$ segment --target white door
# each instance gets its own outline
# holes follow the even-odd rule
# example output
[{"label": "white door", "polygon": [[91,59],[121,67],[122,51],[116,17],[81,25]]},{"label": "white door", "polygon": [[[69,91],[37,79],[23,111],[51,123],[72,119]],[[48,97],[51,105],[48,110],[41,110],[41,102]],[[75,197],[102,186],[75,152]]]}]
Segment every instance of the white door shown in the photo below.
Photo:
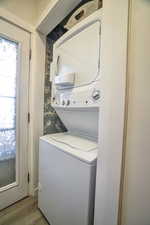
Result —
[{"label": "white door", "polygon": [[28,138],[28,93],[29,71],[29,62],[30,40],[30,34],[20,28],[5,21],[0,18],[0,209],[4,208],[23,198],[28,195],[28,179],[27,181],[28,173],[27,160]]}]

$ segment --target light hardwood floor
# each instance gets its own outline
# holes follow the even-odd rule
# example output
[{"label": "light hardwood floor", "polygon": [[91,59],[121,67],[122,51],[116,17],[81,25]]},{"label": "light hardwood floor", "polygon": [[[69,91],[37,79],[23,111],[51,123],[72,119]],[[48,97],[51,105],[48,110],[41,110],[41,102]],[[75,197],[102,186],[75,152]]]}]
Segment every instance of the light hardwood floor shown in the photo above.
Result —
[{"label": "light hardwood floor", "polygon": [[48,225],[47,221],[45,219],[37,207],[37,201],[33,198],[30,197],[22,200],[11,206],[1,211],[0,212],[0,225]]}]

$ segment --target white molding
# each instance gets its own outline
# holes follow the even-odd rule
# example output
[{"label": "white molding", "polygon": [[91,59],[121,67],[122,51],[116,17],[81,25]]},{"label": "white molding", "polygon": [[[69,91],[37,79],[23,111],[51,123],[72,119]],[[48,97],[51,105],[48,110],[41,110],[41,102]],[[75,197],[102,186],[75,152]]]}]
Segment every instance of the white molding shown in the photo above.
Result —
[{"label": "white molding", "polygon": [[44,99],[44,86],[45,68],[46,36],[42,35],[41,33],[35,32],[31,35],[32,57],[30,69],[30,91],[29,98],[30,105],[29,107],[31,118],[29,126],[29,171],[30,175],[29,192],[30,196],[35,194],[34,188],[38,185],[38,159],[39,141],[39,137],[43,135],[43,121]]},{"label": "white molding", "polygon": [[[17,26],[15,26],[11,23],[1,18],[0,19],[0,25],[1,35],[7,36],[11,40],[15,40],[18,44],[18,50],[17,71],[17,81],[16,98],[17,96],[16,109],[17,114],[16,123],[17,132],[16,135],[16,145],[17,149],[16,156],[16,182],[17,184],[15,188],[11,188],[0,196],[1,200],[0,208],[3,208],[13,203],[19,199],[25,197],[28,193],[28,185],[27,180],[28,166],[27,168],[28,156],[27,146],[28,140],[28,126],[27,122],[28,104],[28,90],[29,84],[28,86],[29,76],[29,62],[30,40],[30,33],[25,31]],[[19,154],[18,148],[22,150]]]},{"label": "white molding", "polygon": [[0,18],[2,18],[7,21],[17,26],[18,26],[23,29],[29,32],[34,32],[35,30],[35,29],[31,24],[27,23],[19,18],[19,17],[16,16],[5,9],[0,7]]},{"label": "white molding", "polygon": [[36,26],[37,30],[38,30],[42,33],[46,35],[52,31],[54,27],[58,25],[74,8],[82,1],[80,0],[52,0],[48,5],[40,17],[40,18]]},{"label": "white molding", "polygon": [[16,182],[9,184],[6,186],[0,188],[0,193],[1,193],[8,190],[17,186],[19,184]]},{"label": "white molding", "polygon": [[150,225],[150,136],[150,91],[149,87],[150,81],[150,53],[149,49],[150,41],[150,1],[130,0],[129,13],[129,21],[128,44],[128,53],[127,76],[127,95],[126,132],[124,160],[124,173],[122,185],[123,189],[122,198],[122,206],[121,225]]}]

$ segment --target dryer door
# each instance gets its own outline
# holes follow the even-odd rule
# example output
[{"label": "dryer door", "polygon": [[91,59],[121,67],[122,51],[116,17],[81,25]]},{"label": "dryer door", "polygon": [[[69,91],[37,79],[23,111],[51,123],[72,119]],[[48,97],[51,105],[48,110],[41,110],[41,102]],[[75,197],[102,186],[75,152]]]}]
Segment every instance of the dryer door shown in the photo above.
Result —
[{"label": "dryer door", "polygon": [[[91,24],[86,27],[83,28],[78,31],[74,32],[74,36],[72,33],[66,38],[67,40],[63,42],[58,45],[56,43],[55,53],[54,51],[55,63],[55,72],[56,72],[55,76],[63,77],[64,80],[65,78],[65,83],[67,83],[65,77],[68,79],[68,85],[72,79],[69,76],[69,74],[74,74],[74,82],[74,87],[76,87],[89,84],[97,79],[99,75],[100,52],[100,23],[101,22],[97,21],[95,23]],[[58,87],[62,89],[62,85],[57,83]],[[56,77],[54,78],[58,81]],[[66,84],[65,87],[66,89]]]}]

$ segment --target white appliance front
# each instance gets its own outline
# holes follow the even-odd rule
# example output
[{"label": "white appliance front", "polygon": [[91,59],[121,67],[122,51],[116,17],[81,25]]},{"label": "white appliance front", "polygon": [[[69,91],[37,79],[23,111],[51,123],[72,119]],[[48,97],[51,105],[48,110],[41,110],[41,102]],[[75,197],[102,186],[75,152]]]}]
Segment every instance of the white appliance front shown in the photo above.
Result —
[{"label": "white appliance front", "polygon": [[61,37],[54,45],[53,58],[53,62],[51,66],[52,95],[52,105],[56,110],[60,118],[63,122],[69,132],[85,136],[94,140],[98,140],[98,118],[100,102],[100,52],[101,30],[101,9],[78,24]]},{"label": "white appliance front", "polygon": [[[73,151],[72,153],[61,151],[64,147],[62,142],[62,148],[60,143],[58,143],[58,147],[55,141],[51,139],[51,135],[40,138],[40,150],[39,157],[40,155],[39,166],[39,207],[48,220],[51,225],[93,225],[94,202],[95,186],[96,162],[96,156],[94,152],[93,157],[89,151],[84,153],[91,156],[87,157],[83,155],[79,157],[73,155]],[[73,149],[74,153],[78,150]],[[62,137],[60,134],[60,140]]]}]

